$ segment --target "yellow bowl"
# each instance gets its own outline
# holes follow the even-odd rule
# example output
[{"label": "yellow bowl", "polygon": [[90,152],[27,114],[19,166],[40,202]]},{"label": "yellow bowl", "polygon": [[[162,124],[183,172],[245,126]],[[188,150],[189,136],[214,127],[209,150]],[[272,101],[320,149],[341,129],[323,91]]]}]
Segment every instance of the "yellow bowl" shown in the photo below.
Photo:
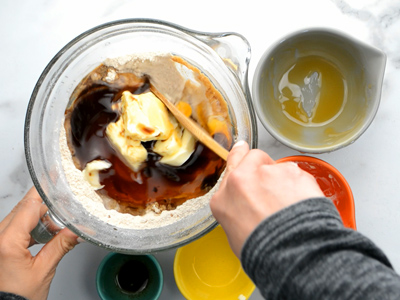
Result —
[{"label": "yellow bowl", "polygon": [[230,248],[226,235],[221,226],[218,226],[211,232],[199,239],[189,244],[178,249],[175,256],[174,265],[174,274],[176,283],[179,289],[185,298],[191,300],[217,299],[221,300],[230,299],[248,299],[255,289],[255,284],[251,281],[242,268],[239,260],[234,254]]}]

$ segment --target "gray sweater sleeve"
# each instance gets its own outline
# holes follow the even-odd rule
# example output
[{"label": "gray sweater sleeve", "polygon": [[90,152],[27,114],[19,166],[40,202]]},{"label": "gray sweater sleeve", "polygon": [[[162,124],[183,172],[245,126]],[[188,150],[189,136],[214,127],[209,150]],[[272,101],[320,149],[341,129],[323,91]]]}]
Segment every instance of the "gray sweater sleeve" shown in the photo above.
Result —
[{"label": "gray sweater sleeve", "polygon": [[0,290],[0,300],[29,300],[21,296],[11,293],[1,292]]},{"label": "gray sweater sleeve", "polygon": [[300,202],[281,211],[264,220],[252,233],[246,242],[242,250],[241,257],[243,268],[259,289],[264,297],[269,300],[280,299],[306,300],[319,299],[377,299],[381,300],[390,299],[400,299],[400,278],[394,271],[384,253],[365,237],[356,231],[345,228],[335,207],[328,198],[314,198]]}]

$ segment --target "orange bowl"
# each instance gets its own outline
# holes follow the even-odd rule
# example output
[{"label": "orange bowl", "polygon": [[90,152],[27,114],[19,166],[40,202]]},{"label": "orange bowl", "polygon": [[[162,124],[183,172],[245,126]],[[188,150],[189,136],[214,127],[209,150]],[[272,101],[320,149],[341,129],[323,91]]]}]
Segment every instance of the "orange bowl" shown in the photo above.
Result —
[{"label": "orange bowl", "polygon": [[327,198],[330,198],[338,210],[343,222],[344,226],[349,228],[356,229],[355,213],[354,198],[350,187],[347,181],[339,171],[331,165],[324,161],[313,157],[299,155],[301,156],[293,156],[282,158],[277,160],[278,163],[287,162],[294,162],[302,169],[314,176],[314,177]]}]

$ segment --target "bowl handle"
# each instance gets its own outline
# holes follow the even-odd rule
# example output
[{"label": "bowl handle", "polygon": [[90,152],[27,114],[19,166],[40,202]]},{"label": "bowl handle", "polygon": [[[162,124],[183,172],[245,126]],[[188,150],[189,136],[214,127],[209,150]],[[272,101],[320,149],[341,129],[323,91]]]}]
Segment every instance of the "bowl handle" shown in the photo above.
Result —
[{"label": "bowl handle", "polygon": [[[248,71],[251,55],[251,48],[249,43],[245,37],[237,33],[232,32],[220,33],[210,33],[190,32],[194,37],[203,42],[213,49],[221,58],[226,66],[234,74],[241,86],[245,95],[251,117],[250,120],[257,120],[251,99],[251,95],[248,82]],[[257,139],[254,139],[249,147],[253,148],[257,148]],[[253,125],[254,135],[257,136],[257,123],[252,121]]]},{"label": "bowl handle", "polygon": [[202,34],[200,33],[194,34],[195,37],[203,42],[212,48],[222,59],[227,67],[237,76],[241,83],[244,89],[246,90],[248,68],[250,60],[251,54],[251,48],[249,43],[246,38],[241,35],[237,33],[232,32],[223,33],[209,34],[208,33]]},{"label": "bowl handle", "polygon": [[47,211],[45,215],[39,220],[39,222],[35,228],[31,231],[31,235],[34,240],[38,243],[46,243],[52,239],[59,231],[65,227],[51,212]]}]

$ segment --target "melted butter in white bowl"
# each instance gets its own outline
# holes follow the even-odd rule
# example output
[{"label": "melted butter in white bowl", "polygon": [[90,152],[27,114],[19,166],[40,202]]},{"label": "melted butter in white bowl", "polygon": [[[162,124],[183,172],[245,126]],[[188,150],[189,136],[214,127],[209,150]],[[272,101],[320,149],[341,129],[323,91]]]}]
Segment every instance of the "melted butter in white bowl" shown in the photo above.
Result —
[{"label": "melted butter in white bowl", "polygon": [[298,32],[288,36],[267,50],[257,66],[253,83],[253,98],[258,116],[265,127],[275,138],[286,145],[302,152],[317,153],[332,151],[350,144],[356,140],[366,129],[372,121],[378,108],[380,96],[386,57],[381,51],[366,45],[338,32],[326,29],[311,29]]},{"label": "melted butter in white bowl", "polygon": [[298,59],[283,75],[277,88],[278,100],[281,104],[283,114],[289,119],[297,124],[307,127],[316,127],[325,125],[333,121],[339,116],[346,104],[348,96],[347,89],[347,82],[339,70],[332,64],[318,56],[306,56]]}]

